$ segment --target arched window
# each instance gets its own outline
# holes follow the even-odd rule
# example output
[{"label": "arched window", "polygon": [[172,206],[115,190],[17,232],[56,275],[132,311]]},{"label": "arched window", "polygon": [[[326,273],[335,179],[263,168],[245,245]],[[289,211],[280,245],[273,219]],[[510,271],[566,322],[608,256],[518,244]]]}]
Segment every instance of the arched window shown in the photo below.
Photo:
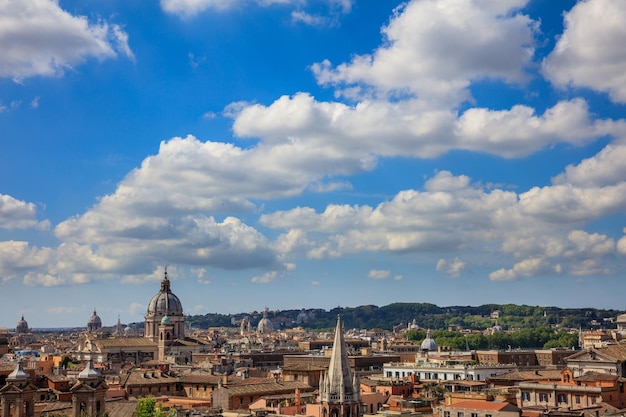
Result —
[{"label": "arched window", "polygon": [[337,409],[333,409],[332,411],[331,409],[331,417],[338,417],[339,415],[338,411]]}]

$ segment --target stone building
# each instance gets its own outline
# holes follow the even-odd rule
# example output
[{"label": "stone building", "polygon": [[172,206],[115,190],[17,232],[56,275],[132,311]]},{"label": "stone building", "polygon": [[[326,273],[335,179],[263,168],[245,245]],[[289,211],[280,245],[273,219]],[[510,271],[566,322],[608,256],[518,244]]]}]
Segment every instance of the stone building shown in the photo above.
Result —
[{"label": "stone building", "polygon": [[31,383],[31,376],[23,370],[21,360],[13,371],[6,379],[6,384],[0,390],[0,402],[2,406],[2,417],[34,417],[34,404],[35,406],[34,396],[37,390]]},{"label": "stone building", "polygon": [[95,308],[92,315],[89,319],[87,325],[87,331],[91,333],[91,332],[95,332],[102,328],[102,323],[101,319],[97,314]]},{"label": "stone building", "polygon": [[147,312],[145,318],[144,337],[156,342],[159,337],[159,327],[163,318],[167,316],[172,327],[172,339],[183,339],[185,335],[184,326],[185,317],[184,317],[182,304],[178,297],[171,291],[171,284],[168,277],[166,268],[159,292],[153,296],[148,305]]},{"label": "stone building", "polygon": [[353,375],[350,364],[344,339],[341,317],[339,316],[337,322],[332,352],[329,366],[327,372],[320,380],[319,387],[322,417],[360,417],[361,413],[360,404],[360,384],[355,374]]}]

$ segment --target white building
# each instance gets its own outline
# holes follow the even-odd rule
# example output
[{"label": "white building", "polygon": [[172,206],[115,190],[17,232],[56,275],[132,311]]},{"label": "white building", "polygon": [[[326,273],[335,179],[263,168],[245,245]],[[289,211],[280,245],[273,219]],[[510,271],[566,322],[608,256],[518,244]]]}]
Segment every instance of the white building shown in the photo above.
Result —
[{"label": "white building", "polygon": [[386,363],[383,367],[383,374],[386,378],[399,379],[414,375],[418,377],[420,381],[457,381],[461,380],[476,381],[484,381],[488,378],[494,376],[508,373],[517,369],[515,365],[478,365],[456,364],[443,364],[427,362],[420,362],[416,363]]}]

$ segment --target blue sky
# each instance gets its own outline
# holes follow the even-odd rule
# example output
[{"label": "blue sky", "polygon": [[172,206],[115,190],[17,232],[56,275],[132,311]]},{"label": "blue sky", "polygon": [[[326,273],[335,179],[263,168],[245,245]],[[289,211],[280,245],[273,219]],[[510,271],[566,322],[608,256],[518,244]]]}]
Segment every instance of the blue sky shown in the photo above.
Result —
[{"label": "blue sky", "polygon": [[23,313],[31,327],[84,326],[95,307],[105,325],[142,320],[147,303],[158,290],[165,266],[187,314],[232,313],[269,309],[327,308],[399,302],[429,302],[442,306],[499,303],[624,309],[626,174],[626,3],[604,0],[570,1],[528,0],[416,0],[405,2],[346,0],[4,0],[0,10],[0,326],[13,327]]}]

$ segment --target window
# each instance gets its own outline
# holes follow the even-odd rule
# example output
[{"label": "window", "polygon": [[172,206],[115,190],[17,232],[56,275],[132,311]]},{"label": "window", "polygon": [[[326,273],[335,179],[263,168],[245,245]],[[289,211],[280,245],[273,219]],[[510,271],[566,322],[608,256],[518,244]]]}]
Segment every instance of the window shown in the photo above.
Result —
[{"label": "window", "polygon": [[540,393],[539,396],[539,401],[542,402],[547,402],[548,400],[548,394],[546,393]]},{"label": "window", "polygon": [[565,394],[558,394],[557,399],[559,403],[565,403],[567,402]]},{"label": "window", "polygon": [[471,413],[471,417],[478,417],[478,414],[476,413]]},{"label": "window", "polygon": [[576,404],[580,404],[581,402],[581,397],[580,395],[576,395],[575,398],[575,400]]},{"label": "window", "polygon": [[450,417],[450,412],[448,411],[444,411],[444,417]]},{"label": "window", "polygon": [[457,417],[464,417],[464,412],[458,412],[457,415]]}]

